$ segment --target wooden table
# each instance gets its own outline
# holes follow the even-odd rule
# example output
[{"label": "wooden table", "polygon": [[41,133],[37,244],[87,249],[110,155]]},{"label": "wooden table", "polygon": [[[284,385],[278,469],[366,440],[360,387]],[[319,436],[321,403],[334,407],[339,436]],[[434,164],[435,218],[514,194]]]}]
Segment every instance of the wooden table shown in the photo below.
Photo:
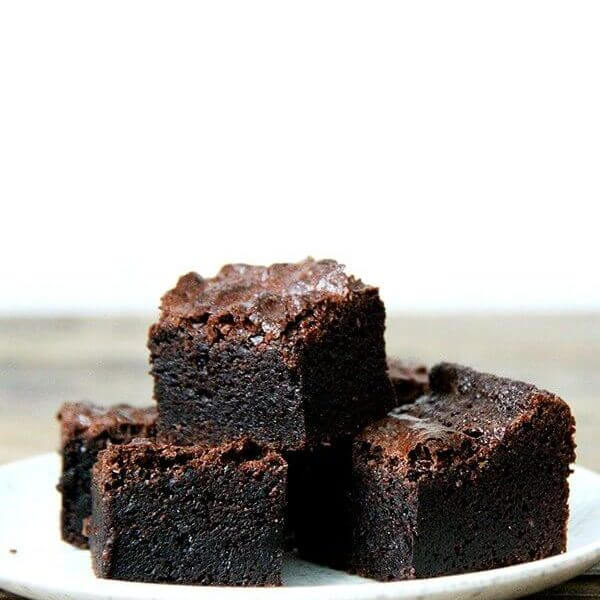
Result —
[{"label": "wooden table", "polygon": [[[78,319],[0,319],[0,463],[57,448],[58,435],[54,415],[62,402],[87,399],[100,403],[126,402],[140,405],[150,403],[151,383],[147,364],[146,333],[153,316],[132,318]],[[572,316],[439,316],[395,315],[388,319],[388,352],[399,356],[419,358],[430,364],[440,360],[450,360],[471,365],[477,368],[529,381],[558,393],[571,405],[577,421],[578,464],[600,470],[600,412],[597,408],[600,398],[600,314]],[[600,570],[538,596],[562,596],[566,598],[600,597]],[[0,600],[9,597],[0,591]]]}]

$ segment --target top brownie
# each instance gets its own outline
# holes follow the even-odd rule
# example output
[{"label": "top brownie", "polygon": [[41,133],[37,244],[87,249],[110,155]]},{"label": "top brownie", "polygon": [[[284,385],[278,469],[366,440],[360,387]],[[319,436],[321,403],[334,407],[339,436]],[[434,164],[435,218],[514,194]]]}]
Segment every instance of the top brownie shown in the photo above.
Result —
[{"label": "top brownie", "polygon": [[159,411],[159,432],[173,441],[186,444],[207,440],[222,441],[245,434],[284,449],[295,449],[354,433],[364,424],[386,413],[393,405],[393,393],[386,372],[383,335],[385,311],[376,289],[345,273],[343,266],[332,260],[307,260],[294,264],[275,264],[271,266],[227,265],[213,278],[206,279],[194,273],[186,274],[162,299],[160,320],[150,330],[149,345]]}]

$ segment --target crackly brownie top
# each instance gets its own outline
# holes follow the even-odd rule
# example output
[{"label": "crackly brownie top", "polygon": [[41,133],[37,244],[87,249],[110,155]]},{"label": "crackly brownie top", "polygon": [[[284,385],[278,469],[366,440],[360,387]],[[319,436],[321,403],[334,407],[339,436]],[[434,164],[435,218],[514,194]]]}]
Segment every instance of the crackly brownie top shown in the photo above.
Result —
[{"label": "crackly brownie top", "polygon": [[362,442],[377,450],[380,455],[393,458],[400,466],[414,472],[437,469],[466,459],[484,447],[490,447],[501,441],[506,430],[513,425],[528,420],[538,408],[549,409],[553,407],[568,412],[568,407],[559,397],[529,384],[475,371],[469,368],[442,362],[430,371],[430,393],[414,402],[395,409],[388,417],[366,428],[358,438]]},{"label": "crackly brownie top", "polygon": [[161,306],[161,320],[179,321],[184,320],[207,325],[207,329],[218,328],[224,336],[232,329],[240,328],[251,331],[256,335],[277,339],[288,326],[320,304],[343,301],[353,294],[366,292],[377,293],[377,288],[365,285],[358,279],[344,273],[344,266],[333,260],[316,260],[309,258],[299,263],[279,263],[267,267],[238,264],[225,265],[215,277],[206,279],[195,273],[189,273],[180,278],[175,288],[165,294]]},{"label": "crackly brownie top", "polygon": [[109,436],[127,434],[134,434],[140,437],[150,435],[154,428],[157,416],[157,411],[155,406],[138,408],[125,404],[103,407],[88,402],[64,403],[57,416],[61,424],[62,442],[63,446],[74,438],[81,438],[89,440],[105,435]]},{"label": "crackly brownie top", "polygon": [[[190,469],[204,469],[210,467],[221,468],[225,474],[229,468],[236,468],[257,478],[261,472],[268,471],[284,475],[287,470],[287,462],[277,453],[246,438],[216,446],[177,446],[157,443],[147,439],[135,439],[127,444],[109,446],[106,450],[100,452],[94,470],[96,479],[100,487],[105,490],[114,489],[121,486],[137,485],[141,480],[146,485],[163,478],[178,478]],[[285,491],[283,486],[280,491]]]},{"label": "crackly brownie top", "polygon": [[478,439],[485,443],[502,437],[505,431],[515,420],[527,415],[540,405],[565,405],[558,396],[530,384],[476,371],[470,368],[448,363],[442,363],[431,369],[430,382],[431,393],[409,406],[397,409],[399,414],[407,414],[421,419],[434,420],[452,429]]}]

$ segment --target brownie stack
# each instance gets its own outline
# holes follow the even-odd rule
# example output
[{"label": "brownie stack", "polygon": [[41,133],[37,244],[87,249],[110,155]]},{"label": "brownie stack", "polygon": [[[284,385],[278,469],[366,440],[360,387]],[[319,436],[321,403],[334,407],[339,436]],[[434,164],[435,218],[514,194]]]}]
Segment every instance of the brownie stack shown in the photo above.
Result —
[{"label": "brownie stack", "polygon": [[211,280],[190,272],[162,299],[160,320],[150,328],[149,345],[157,413],[120,407],[106,410],[71,404],[62,410],[64,472],[60,485],[63,496],[63,539],[80,546],[90,545],[95,572],[102,577],[139,581],[218,585],[280,585],[283,551],[291,547],[303,558],[383,581],[432,576],[503,566],[565,551],[569,465],[574,459],[574,423],[567,405],[560,398],[529,385],[483,374],[456,365],[440,364],[429,373],[424,366],[386,359],[384,342],[385,310],[376,288],[346,274],[338,262],[306,260],[300,263],[269,266],[227,265]]}]

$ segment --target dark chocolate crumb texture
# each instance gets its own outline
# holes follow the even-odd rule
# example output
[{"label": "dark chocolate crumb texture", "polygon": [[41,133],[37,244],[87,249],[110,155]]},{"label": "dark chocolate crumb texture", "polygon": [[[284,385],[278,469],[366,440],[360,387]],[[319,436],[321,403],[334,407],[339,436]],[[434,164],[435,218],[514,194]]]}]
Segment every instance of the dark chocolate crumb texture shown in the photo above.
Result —
[{"label": "dark chocolate crumb texture", "polygon": [[205,279],[194,273],[183,276],[175,288],[163,296],[159,321],[150,328],[149,342],[155,396],[159,412],[159,434],[162,440],[182,444],[193,444],[199,441],[221,442],[245,435],[283,450],[297,450],[353,435],[366,424],[385,415],[394,405],[394,394],[386,370],[384,342],[384,307],[376,289],[345,273],[343,266],[331,260],[318,261],[308,259],[296,264],[275,264],[271,266],[226,265],[215,278]]},{"label": "dark chocolate crumb texture", "polygon": [[99,577],[136,581],[207,585],[280,585],[287,481],[287,465],[280,455],[246,440],[211,448],[158,446],[147,440],[136,441],[130,444],[110,447],[101,453],[93,470],[93,506],[90,530],[90,545],[94,570]]},{"label": "dark chocolate crumb texture", "polygon": [[351,556],[347,560],[347,567],[358,574],[382,580],[435,576],[494,568],[546,557],[565,551],[569,466],[574,460],[574,421],[567,405],[557,396],[528,384],[477,372],[471,369],[444,363],[433,368],[430,375],[431,394],[394,411],[391,416],[367,427],[354,441],[350,493]]},{"label": "dark chocolate crumb texture", "polygon": [[88,403],[67,403],[62,406],[57,416],[61,425],[62,474],[57,488],[62,493],[61,525],[62,539],[78,547],[87,547],[88,540],[83,529],[85,520],[91,515],[91,493],[90,489],[91,469],[96,460],[98,452],[111,444],[126,443],[137,437],[151,437],[155,435],[156,407],[136,408],[124,404],[105,408]]}]

